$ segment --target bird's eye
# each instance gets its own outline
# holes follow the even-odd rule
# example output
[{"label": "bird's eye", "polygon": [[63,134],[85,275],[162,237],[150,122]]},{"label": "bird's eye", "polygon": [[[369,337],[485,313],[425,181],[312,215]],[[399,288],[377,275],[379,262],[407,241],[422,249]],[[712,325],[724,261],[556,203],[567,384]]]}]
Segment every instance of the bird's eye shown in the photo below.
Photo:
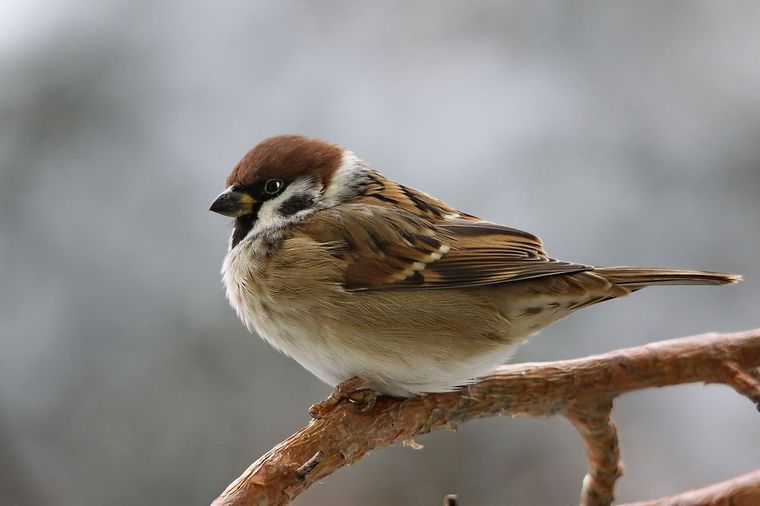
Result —
[{"label": "bird's eye", "polygon": [[284,184],[282,180],[276,179],[270,179],[265,182],[264,188],[264,192],[269,195],[274,195],[278,193],[282,188]]}]

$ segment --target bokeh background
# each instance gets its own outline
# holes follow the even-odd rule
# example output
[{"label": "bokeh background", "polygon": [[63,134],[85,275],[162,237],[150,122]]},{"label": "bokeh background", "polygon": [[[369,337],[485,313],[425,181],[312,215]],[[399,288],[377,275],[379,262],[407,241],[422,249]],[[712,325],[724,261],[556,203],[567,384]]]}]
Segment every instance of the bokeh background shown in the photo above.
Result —
[{"label": "bokeh background", "polygon": [[[743,272],[746,282],[734,288],[667,287],[597,306],[555,325],[520,349],[516,360],[547,360],[576,357],[693,333],[738,330],[760,325],[760,4],[751,1],[525,2],[492,1],[331,2],[5,0],[0,11],[0,505],[147,504],[207,504],[254,459],[308,421],[305,409],[331,389],[245,331],[225,300],[219,274],[230,223],[206,211],[232,166],[256,142],[275,133],[300,133],[325,138],[351,148],[391,178],[425,190],[469,212],[540,234],[553,256],[589,263],[676,266]],[[465,504],[575,504],[586,463],[581,441],[566,420],[498,419],[469,422],[457,432],[423,436],[423,451],[397,447],[376,452],[306,492],[301,504],[439,504],[445,493],[458,493]],[[760,435],[755,407],[725,387],[696,385],[632,394],[619,399],[615,410],[627,470],[617,493],[621,500],[642,499],[686,490],[760,467]]]}]

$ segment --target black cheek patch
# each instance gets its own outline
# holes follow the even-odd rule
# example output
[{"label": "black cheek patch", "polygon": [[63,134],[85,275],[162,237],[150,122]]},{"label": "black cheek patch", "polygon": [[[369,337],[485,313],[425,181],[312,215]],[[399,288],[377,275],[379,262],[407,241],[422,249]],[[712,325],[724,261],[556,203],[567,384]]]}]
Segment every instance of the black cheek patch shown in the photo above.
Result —
[{"label": "black cheek patch", "polygon": [[282,203],[279,208],[279,213],[284,216],[291,216],[303,210],[315,206],[315,200],[313,196],[308,194],[296,194],[291,197]]}]

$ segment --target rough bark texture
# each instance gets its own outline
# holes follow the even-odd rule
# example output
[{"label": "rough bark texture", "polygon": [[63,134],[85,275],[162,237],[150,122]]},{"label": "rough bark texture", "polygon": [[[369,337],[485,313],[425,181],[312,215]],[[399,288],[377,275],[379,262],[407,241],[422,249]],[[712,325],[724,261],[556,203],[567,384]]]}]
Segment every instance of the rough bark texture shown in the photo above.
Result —
[{"label": "rough bark texture", "polygon": [[[323,479],[341,467],[355,462],[369,451],[409,440],[417,435],[445,428],[454,428],[470,419],[501,415],[526,415],[538,417],[562,415],[568,418],[582,436],[587,450],[589,471],[583,482],[580,503],[585,506],[612,504],[615,481],[622,473],[616,430],[610,416],[613,399],[624,393],[641,389],[697,382],[727,384],[756,404],[760,403],[760,382],[756,368],[760,366],[760,329],[734,334],[708,334],[666,341],[575,360],[541,363],[525,363],[502,367],[475,383],[453,392],[408,399],[380,397],[371,412],[363,413],[353,404],[341,402],[323,418],[315,420],[259,458],[214,501],[213,506],[274,505],[287,504],[312,484]],[[716,497],[756,497],[747,494],[757,494],[758,472],[726,483],[648,504],[730,504],[726,502],[698,502],[711,494],[724,494]]]}]

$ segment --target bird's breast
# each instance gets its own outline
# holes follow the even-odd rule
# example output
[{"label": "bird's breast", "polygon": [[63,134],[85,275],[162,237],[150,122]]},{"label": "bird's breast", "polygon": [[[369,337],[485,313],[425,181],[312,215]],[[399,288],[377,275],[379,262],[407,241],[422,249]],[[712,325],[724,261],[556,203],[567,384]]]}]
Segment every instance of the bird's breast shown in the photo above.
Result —
[{"label": "bird's breast", "polygon": [[294,283],[301,289],[291,285],[287,279],[298,280],[299,276],[294,271],[288,275],[270,255],[262,254],[256,241],[246,240],[231,250],[226,257],[222,271],[224,283],[229,301],[249,330],[254,332],[276,349],[293,358],[325,382],[336,384],[350,376],[340,359],[341,348],[331,341],[332,333],[328,326],[319,316],[325,312],[309,305],[325,303],[325,295],[303,281]]}]

